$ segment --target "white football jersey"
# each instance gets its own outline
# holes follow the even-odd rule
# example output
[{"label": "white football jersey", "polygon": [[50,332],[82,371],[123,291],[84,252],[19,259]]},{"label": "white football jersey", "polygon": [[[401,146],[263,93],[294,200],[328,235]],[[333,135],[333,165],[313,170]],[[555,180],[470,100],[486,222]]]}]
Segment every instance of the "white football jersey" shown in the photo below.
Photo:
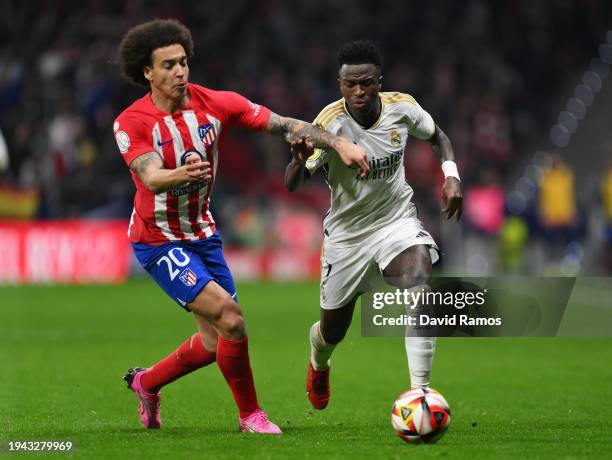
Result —
[{"label": "white football jersey", "polygon": [[403,153],[409,135],[422,139],[429,139],[435,132],[434,120],[410,95],[396,92],[380,92],[382,108],[379,118],[372,127],[365,129],[350,116],[343,99],[324,107],[313,123],[330,132],[350,139],[367,150],[370,171],[364,178],[359,177],[358,170],[347,167],[335,152],[317,148],[305,164],[311,175],[320,167],[324,166],[331,191],[331,207],[323,222],[325,237],[333,244],[349,245],[357,243],[369,234],[403,217],[416,217],[416,209],[411,200],[414,191],[406,181],[403,163]]}]

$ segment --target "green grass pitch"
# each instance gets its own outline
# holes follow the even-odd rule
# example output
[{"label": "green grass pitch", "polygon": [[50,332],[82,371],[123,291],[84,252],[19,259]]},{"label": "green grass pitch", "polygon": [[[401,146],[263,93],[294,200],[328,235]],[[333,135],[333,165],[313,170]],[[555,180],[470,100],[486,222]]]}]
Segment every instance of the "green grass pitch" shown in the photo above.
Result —
[{"label": "green grass pitch", "polygon": [[8,287],[0,288],[0,441],[39,439],[66,439],[76,442],[75,458],[351,458],[483,458],[608,458],[612,457],[610,418],[612,403],[612,339],[549,338],[545,339],[439,339],[431,385],[446,397],[452,408],[452,424],[446,436],[436,445],[408,445],[395,436],[390,426],[390,409],[395,396],[408,388],[408,375],[402,338],[361,338],[358,315],[349,334],[333,355],[332,400],[325,412],[312,411],[304,391],[308,351],[307,331],[318,315],[318,291],[316,283],[240,283],[239,296],[247,320],[253,369],[261,405],[286,433],[281,438],[237,433],[237,416],[230,393],[216,365],[206,367],[162,389],[163,430],[146,432],[138,422],[136,397],[126,389],[121,377],[127,368],[137,365],[147,366],[173,350],[196,329],[191,317],[171,302],[151,280],[110,287]]}]

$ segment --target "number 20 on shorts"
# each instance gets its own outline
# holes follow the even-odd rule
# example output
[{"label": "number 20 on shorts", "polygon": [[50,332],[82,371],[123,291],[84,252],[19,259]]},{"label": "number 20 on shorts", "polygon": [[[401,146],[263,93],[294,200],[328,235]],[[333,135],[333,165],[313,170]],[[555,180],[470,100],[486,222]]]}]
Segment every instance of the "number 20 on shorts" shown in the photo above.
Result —
[{"label": "number 20 on shorts", "polygon": [[[180,271],[177,267],[175,270],[174,266],[179,267],[183,267],[189,264],[191,258],[180,247],[176,247],[169,250],[167,254],[161,257],[157,262],[157,266],[160,266],[162,262],[166,263],[168,269],[169,275],[171,281],[175,279],[180,272]],[[177,257],[177,253],[181,253],[179,257]]]}]

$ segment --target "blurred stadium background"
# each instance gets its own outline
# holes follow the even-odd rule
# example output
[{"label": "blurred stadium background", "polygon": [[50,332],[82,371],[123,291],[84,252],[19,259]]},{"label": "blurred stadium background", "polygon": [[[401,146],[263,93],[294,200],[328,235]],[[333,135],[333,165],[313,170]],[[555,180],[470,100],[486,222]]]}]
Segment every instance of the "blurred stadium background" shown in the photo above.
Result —
[{"label": "blurred stadium background", "polygon": [[[144,93],[122,79],[115,61],[118,42],[128,27],[156,16],[181,19],[193,32],[196,54],[191,63],[191,80],[212,88],[234,90],[281,113],[311,121],[322,107],[338,98],[335,51],[344,41],[361,38],[374,40],[385,57],[383,89],[411,93],[449,135],[456,151],[464,192],[464,219],[460,224],[443,222],[440,212],[441,171],[427,144],[414,142],[407,146],[406,170],[422,220],[439,243],[444,255],[439,271],[475,275],[510,273],[564,275],[612,273],[612,132],[609,125],[612,102],[612,3],[603,1],[528,1],[406,2],[292,1],[206,1],[178,7],[161,1],[6,1],[0,5],[0,128],[4,137],[0,144],[0,283],[123,281],[128,274],[143,275],[133,262],[125,234],[135,189],[112,136],[112,122],[122,109]],[[236,130],[226,137],[211,205],[226,246],[229,263],[237,279],[315,279],[318,275],[318,253],[321,241],[321,219],[329,204],[329,192],[320,174],[296,195],[283,188],[283,171],[289,159],[287,145],[275,138]]]},{"label": "blurred stadium background", "polygon": [[[119,378],[128,367],[153,363],[193,332],[193,324],[134,262],[126,234],[135,189],[111,133],[114,118],[143,91],[124,82],[115,63],[118,41],[130,26],[155,17],[177,17],[192,30],[197,53],[191,63],[191,80],[216,89],[232,89],[280,113],[312,120],[323,106],[339,98],[335,51],[345,41],[364,37],[378,43],[385,58],[383,88],[411,93],[451,137],[458,159],[465,201],[463,222],[444,223],[440,211],[441,172],[426,143],[409,143],[405,167],[423,221],[444,252],[438,271],[445,274],[608,275],[612,272],[612,75],[612,2],[601,0],[401,1],[295,0],[210,0],[202,2],[5,0],[0,3],[0,364],[0,441],[28,439],[75,440],[79,458],[116,458],[134,453],[141,458],[193,458],[195,451],[211,458],[405,458],[388,424],[391,401],[408,385],[404,348],[395,336],[362,340],[357,311],[351,330],[335,355],[332,408],[313,415],[303,389],[308,348],[306,334],[317,313],[321,220],[329,204],[329,192],[321,176],[315,176],[299,194],[284,192],[283,173],[290,156],[285,143],[272,137],[237,130],[225,139],[212,204],[249,327],[252,361],[262,404],[287,433],[280,439],[244,437],[237,433],[230,393],[215,368],[193,374],[164,389],[164,432],[149,433],[138,426],[135,401]],[[581,335],[580,325],[600,327],[591,337],[439,339],[432,380],[453,406],[452,431],[433,449],[418,449],[419,458],[611,458],[606,403],[612,399],[611,349],[609,336],[609,278],[601,278],[572,297],[577,308],[566,319],[572,335]],[[124,283],[116,286],[62,286],[58,283]],[[22,287],[29,282],[52,285]]]}]

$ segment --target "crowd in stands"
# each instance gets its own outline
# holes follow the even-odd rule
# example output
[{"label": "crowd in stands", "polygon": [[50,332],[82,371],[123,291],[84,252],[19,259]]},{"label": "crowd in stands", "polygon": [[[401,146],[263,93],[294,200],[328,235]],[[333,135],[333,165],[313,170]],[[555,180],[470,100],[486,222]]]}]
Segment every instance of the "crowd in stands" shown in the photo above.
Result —
[{"label": "crowd in stands", "polygon": [[[517,177],[515,167],[551,142],[547,136],[565,96],[567,79],[587,67],[612,20],[612,7],[608,2],[575,0],[566,2],[521,0],[448,2],[315,0],[206,1],[181,4],[158,1],[58,1],[24,2],[9,0],[0,4],[0,128],[6,140],[9,161],[0,176],[0,218],[128,218],[132,208],[133,184],[112,137],[113,118],[144,92],[121,78],[115,55],[121,37],[130,26],[154,17],[178,18],[192,30],[196,53],[190,64],[191,80],[214,89],[234,90],[284,115],[310,120],[326,105],[338,99],[336,51],[343,42],[363,38],[376,42],[384,54],[383,89],[411,93],[453,140],[465,195],[464,230],[495,239],[502,269],[521,270],[525,243],[534,232],[529,216],[508,217],[506,196]],[[313,178],[303,191],[291,195],[283,188],[283,173],[290,156],[286,144],[277,139],[237,130],[226,136],[221,150],[219,174],[213,197],[213,211],[225,238],[232,244],[253,247],[300,244],[317,247],[321,239],[320,223],[330,199],[322,176]],[[559,157],[541,177],[538,219],[541,229],[553,231],[566,241],[580,238],[580,216],[572,171]],[[427,144],[410,141],[406,153],[407,179],[414,189],[420,217],[443,246],[445,237],[440,218],[441,171]],[[612,237],[612,169],[595,166],[603,171],[599,204],[608,218],[608,254]],[[612,271],[610,257],[602,264]]]}]

